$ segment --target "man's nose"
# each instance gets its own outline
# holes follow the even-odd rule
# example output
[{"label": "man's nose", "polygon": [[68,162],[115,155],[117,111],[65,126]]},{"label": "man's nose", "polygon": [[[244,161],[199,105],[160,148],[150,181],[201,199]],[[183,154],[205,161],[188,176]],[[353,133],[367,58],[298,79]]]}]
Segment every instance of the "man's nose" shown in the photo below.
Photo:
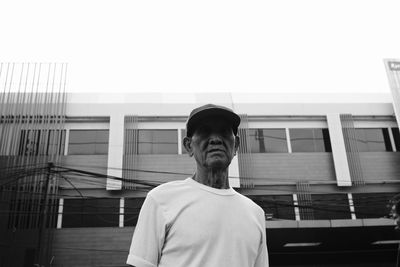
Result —
[{"label": "man's nose", "polygon": [[209,143],[214,145],[218,144],[222,144],[222,139],[220,135],[216,134],[212,134],[209,139]]}]

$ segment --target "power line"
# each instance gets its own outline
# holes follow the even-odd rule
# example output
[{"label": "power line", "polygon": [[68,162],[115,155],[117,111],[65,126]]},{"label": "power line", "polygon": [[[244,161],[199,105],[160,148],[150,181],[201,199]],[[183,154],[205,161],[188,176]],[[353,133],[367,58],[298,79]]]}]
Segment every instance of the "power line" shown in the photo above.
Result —
[{"label": "power line", "polygon": [[[80,167],[94,169],[105,169],[103,170],[111,169],[123,171],[140,172],[147,173],[174,175],[190,176],[194,173],[173,172],[169,171],[153,170],[135,169],[127,168],[118,168],[102,166],[90,165],[78,165],[76,164],[72,165],[56,165],[57,168],[65,169],[70,170],[76,170],[81,173],[86,172],[87,174],[91,173],[92,176],[96,178],[100,178],[104,179],[109,178],[117,180],[125,181],[124,178],[88,171],[76,169],[73,167]],[[261,181],[259,180],[278,181],[278,182],[285,181],[289,181],[294,183],[299,180],[303,180],[309,182],[318,182],[323,183],[334,184],[334,181],[323,180],[309,179],[306,180],[301,177],[296,180],[296,179],[280,177],[253,177],[233,176],[229,176],[232,178],[239,178],[251,180],[256,180]],[[386,183],[390,182],[393,183],[400,183],[400,180],[369,180],[366,182],[379,182]],[[136,180],[141,182],[149,181],[148,179],[144,180]],[[125,182],[132,182],[132,179],[129,179]]]},{"label": "power line", "polygon": [[[84,172],[84,174],[78,174],[78,175],[86,177],[89,177],[96,174],[96,175],[100,175],[101,174],[91,173],[93,172],[88,173],[91,174],[88,176],[87,172]],[[270,191],[276,192],[277,191],[288,192],[292,193],[294,191],[290,190],[279,190],[275,189]],[[308,193],[324,193],[324,192],[318,191],[311,191]],[[369,196],[365,198],[371,199],[375,198],[381,198],[379,196],[371,197]],[[161,183],[157,181],[158,182],[152,181],[154,182],[151,182],[154,187],[155,185],[156,184],[161,184]],[[91,184],[104,186],[104,184],[102,183],[93,183]],[[331,191],[329,192],[325,192],[326,194],[333,194]],[[68,179],[75,179],[75,177],[68,177]],[[341,199],[336,199],[336,198],[332,200],[343,200]],[[137,180],[135,181],[140,181],[141,184],[142,182],[141,180]],[[59,172],[55,172],[53,173],[59,174]],[[82,183],[82,179],[78,182]],[[383,198],[385,198],[385,196],[381,197],[382,199]],[[70,181],[68,182],[71,184],[72,184]],[[96,177],[92,177],[90,178],[94,178]],[[319,200],[315,200],[313,201],[317,201]],[[16,178],[19,179],[19,178],[20,177]],[[85,183],[87,182],[86,180]],[[146,185],[148,184],[147,182]],[[258,188],[253,188],[256,189]],[[74,171],[76,171],[75,169]],[[42,174],[44,174],[43,172]],[[64,175],[63,177],[65,177]]]},{"label": "power line", "polygon": [[[311,208],[317,210],[329,211],[336,212],[346,212],[347,214],[347,211],[325,208],[316,207],[313,205],[297,205],[297,207],[304,208]],[[270,202],[270,203],[278,205],[292,207],[296,207],[296,205],[283,203],[274,202]],[[80,197],[83,198],[84,198],[83,194],[67,179],[68,183],[78,192]],[[97,175],[96,173],[89,172],[73,169],[72,170],[72,171],[77,172],[82,172],[83,174],[92,175],[96,174]],[[61,177],[65,179],[61,174],[56,171],[52,171],[52,173],[59,174],[60,176]],[[331,205],[336,207],[339,205]],[[20,177],[16,178],[19,179],[19,178]]]}]

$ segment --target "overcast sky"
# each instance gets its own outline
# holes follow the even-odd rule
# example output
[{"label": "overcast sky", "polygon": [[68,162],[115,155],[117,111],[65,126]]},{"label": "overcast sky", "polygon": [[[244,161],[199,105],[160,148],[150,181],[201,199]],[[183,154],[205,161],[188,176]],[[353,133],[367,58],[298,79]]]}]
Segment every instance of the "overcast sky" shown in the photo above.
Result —
[{"label": "overcast sky", "polygon": [[87,0],[51,1],[1,1],[0,10],[0,62],[68,62],[67,91],[74,92],[217,92],[312,93],[390,93],[383,62],[383,58],[400,58],[400,26],[399,19],[400,1],[339,0],[329,1],[320,0],[228,1],[167,1],[91,1]]}]

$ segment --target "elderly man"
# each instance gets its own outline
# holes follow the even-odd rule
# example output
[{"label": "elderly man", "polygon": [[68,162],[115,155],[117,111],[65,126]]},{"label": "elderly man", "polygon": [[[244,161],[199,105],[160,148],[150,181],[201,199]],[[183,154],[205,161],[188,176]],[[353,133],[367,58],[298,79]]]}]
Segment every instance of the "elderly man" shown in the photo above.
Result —
[{"label": "elderly man", "polygon": [[248,198],[238,193],[229,185],[228,174],[228,169],[232,159],[236,154],[239,145],[238,128],[241,118],[231,110],[225,107],[209,104],[195,109],[191,112],[186,124],[187,135],[184,139],[183,143],[190,156],[195,158],[196,166],[196,171],[193,176],[184,180],[166,183],[157,187],[149,192],[142,207],[132,241],[127,263],[139,267],[225,267],[263,267],[268,266],[268,256],[266,242],[265,219],[263,210]]}]

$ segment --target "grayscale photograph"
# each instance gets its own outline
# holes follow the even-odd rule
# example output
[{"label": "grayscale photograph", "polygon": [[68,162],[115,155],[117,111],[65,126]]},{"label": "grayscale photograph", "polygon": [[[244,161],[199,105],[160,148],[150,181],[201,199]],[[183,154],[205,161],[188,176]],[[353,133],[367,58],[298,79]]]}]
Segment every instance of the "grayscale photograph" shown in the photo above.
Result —
[{"label": "grayscale photograph", "polygon": [[4,0],[0,9],[1,40],[0,45],[0,267],[359,267],[400,267],[400,68],[399,1],[290,0],[140,1],[96,1]]}]

